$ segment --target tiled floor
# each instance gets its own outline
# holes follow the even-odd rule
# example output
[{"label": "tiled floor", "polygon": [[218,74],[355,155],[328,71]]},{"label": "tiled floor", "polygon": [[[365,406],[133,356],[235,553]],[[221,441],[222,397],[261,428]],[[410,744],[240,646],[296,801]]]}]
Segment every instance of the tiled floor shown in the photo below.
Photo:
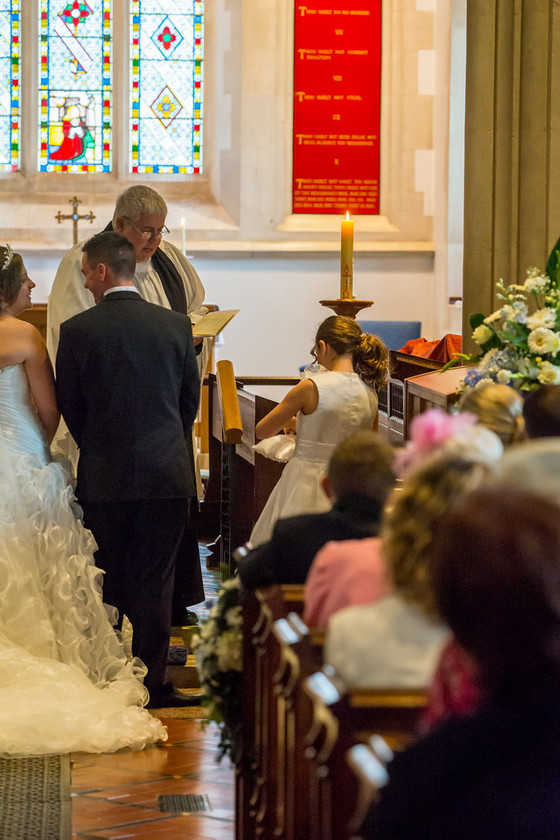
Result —
[{"label": "tiled floor", "polygon": [[[218,733],[214,724],[203,730],[198,720],[164,720],[169,732],[169,741],[135,753],[128,751],[103,755],[75,754],[72,758],[72,823],[74,840],[196,840],[234,840],[234,783],[233,770],[225,758],[219,766],[215,761]],[[158,796],[190,794],[207,795],[212,810],[189,813],[172,813],[160,811],[158,803]],[[201,544],[202,571],[207,602],[193,607],[201,621],[206,618],[220,585],[220,572],[206,570],[205,558],[207,551]]]},{"label": "tiled floor", "polygon": [[[169,731],[169,741],[135,753],[128,751],[105,755],[75,754],[73,758],[72,777],[72,820],[74,840],[142,840],[234,840],[234,801],[233,770],[226,759],[219,765],[215,763],[216,729],[212,726],[204,731],[196,720],[163,720]],[[158,796],[196,794],[207,795],[212,810],[190,813],[170,813],[159,810]]]}]

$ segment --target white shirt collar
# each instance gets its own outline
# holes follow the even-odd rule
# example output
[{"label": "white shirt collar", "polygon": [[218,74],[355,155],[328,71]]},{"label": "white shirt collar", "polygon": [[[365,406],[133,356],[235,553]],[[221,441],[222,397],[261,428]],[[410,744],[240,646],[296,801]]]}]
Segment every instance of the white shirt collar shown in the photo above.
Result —
[{"label": "white shirt collar", "polygon": [[116,292],[134,292],[139,294],[137,290],[134,286],[128,285],[123,285],[121,286],[115,286],[110,288],[105,291],[103,297],[105,297],[110,294]]}]

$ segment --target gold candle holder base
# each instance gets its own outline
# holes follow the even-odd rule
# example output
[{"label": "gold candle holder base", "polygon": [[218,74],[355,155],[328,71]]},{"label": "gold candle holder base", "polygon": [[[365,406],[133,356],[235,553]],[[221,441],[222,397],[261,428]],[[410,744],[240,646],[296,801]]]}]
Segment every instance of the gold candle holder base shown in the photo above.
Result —
[{"label": "gold candle holder base", "polygon": [[325,306],[333,310],[338,315],[350,317],[355,319],[358,312],[363,309],[371,307],[374,303],[374,301],[357,300],[353,298],[351,299],[323,300],[319,301],[321,305]]}]

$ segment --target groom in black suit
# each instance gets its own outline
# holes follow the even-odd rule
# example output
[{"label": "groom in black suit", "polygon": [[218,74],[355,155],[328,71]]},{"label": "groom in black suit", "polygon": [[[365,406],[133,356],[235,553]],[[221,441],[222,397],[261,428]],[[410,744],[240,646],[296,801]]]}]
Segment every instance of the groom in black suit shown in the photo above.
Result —
[{"label": "groom in black suit", "polygon": [[86,288],[91,291],[98,305],[62,323],[56,365],[58,399],[62,414],[80,450],[76,494],[84,510],[84,522],[97,540],[96,564],[105,571],[103,599],[129,618],[133,627],[133,652],[149,667],[145,683],[151,694],[151,706],[178,705],[170,687],[164,684],[171,620],[171,605],[176,555],[184,527],[188,498],[195,493],[186,442],[199,405],[199,380],[189,317],[142,300],[132,282],[136,261],[133,245],[117,232],[104,232],[88,240],[83,248],[82,265]]}]

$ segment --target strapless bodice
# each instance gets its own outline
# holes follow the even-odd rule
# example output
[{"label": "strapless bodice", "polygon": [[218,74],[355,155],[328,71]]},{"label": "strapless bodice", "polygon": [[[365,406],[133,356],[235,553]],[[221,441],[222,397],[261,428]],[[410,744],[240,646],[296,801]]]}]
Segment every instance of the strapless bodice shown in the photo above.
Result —
[{"label": "strapless bodice", "polygon": [[7,366],[0,369],[0,433],[4,444],[11,453],[17,455],[28,455],[35,456],[44,462],[48,460],[46,443],[43,431],[40,423],[30,401],[27,377],[22,364]]}]

